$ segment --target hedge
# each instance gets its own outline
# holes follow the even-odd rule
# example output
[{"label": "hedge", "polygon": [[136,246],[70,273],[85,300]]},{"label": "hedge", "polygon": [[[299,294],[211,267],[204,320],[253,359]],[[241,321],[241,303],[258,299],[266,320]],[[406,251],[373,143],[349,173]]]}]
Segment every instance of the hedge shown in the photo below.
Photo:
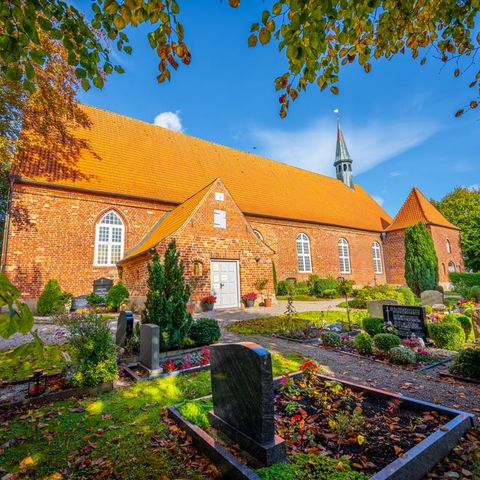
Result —
[{"label": "hedge", "polygon": [[454,286],[456,291],[457,285],[461,285],[469,287],[480,286],[480,272],[473,272],[475,273],[467,272],[451,272],[449,275],[450,279]]}]

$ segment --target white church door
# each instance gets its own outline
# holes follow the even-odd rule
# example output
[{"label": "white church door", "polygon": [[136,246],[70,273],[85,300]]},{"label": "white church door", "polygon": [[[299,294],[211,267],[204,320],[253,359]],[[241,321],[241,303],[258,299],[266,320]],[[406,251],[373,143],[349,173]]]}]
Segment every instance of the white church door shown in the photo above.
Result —
[{"label": "white church door", "polygon": [[239,270],[238,261],[233,260],[211,260],[211,284],[212,292],[217,298],[215,308],[230,308],[239,307],[239,302],[240,298],[239,291]]}]

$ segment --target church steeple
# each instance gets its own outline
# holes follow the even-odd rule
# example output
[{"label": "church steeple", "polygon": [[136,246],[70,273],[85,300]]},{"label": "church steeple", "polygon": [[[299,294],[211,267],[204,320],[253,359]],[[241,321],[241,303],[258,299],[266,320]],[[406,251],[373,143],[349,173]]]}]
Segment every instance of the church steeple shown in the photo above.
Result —
[{"label": "church steeple", "polygon": [[339,119],[337,119],[337,136],[336,153],[334,165],[336,169],[336,173],[337,179],[341,180],[344,184],[351,188],[354,188],[353,178],[352,171],[352,160],[349,153],[340,125]]}]

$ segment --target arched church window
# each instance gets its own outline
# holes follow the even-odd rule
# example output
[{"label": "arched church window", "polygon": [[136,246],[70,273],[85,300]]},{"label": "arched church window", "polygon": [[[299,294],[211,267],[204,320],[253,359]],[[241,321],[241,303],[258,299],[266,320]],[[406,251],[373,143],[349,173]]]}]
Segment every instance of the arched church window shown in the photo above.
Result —
[{"label": "arched church window", "polygon": [[259,239],[263,241],[264,237],[263,239],[263,236],[260,231],[259,231],[255,229],[253,230],[255,234]]},{"label": "arched church window", "polygon": [[449,262],[448,266],[449,272],[455,272],[456,270],[455,265],[453,261]]},{"label": "arched church window", "polygon": [[375,241],[372,245],[373,262],[374,266],[374,273],[378,274],[382,273],[382,267],[381,252],[380,245],[379,243]]},{"label": "arched church window", "polygon": [[450,241],[447,238],[446,243],[446,247],[447,253],[451,253],[452,252],[451,245]]},{"label": "arched church window", "polygon": [[114,265],[123,257],[124,249],[124,224],[120,217],[113,211],[108,211],[100,220],[96,226],[95,253],[95,265],[104,266]]},{"label": "arched church window", "polygon": [[349,247],[348,241],[344,238],[340,238],[338,241],[338,246],[340,266],[340,272],[350,274],[351,272],[351,267]]},{"label": "arched church window", "polygon": [[310,242],[308,237],[305,233],[301,233],[297,235],[297,256],[298,260],[299,272],[312,272],[311,256],[310,247]]},{"label": "arched church window", "polygon": [[446,273],[446,270],[445,263],[442,263],[442,268],[443,274],[445,277]]},{"label": "arched church window", "polygon": [[202,262],[198,261],[194,261],[193,266],[193,276],[197,277],[202,276],[203,272],[203,266]]}]

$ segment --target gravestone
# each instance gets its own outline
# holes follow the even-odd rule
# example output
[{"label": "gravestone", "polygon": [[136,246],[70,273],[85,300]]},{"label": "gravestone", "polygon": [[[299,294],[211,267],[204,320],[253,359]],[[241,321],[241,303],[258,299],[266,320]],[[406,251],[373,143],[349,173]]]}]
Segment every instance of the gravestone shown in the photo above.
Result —
[{"label": "gravestone", "polygon": [[98,279],[94,280],[93,285],[93,293],[102,297],[106,299],[107,294],[110,289],[113,285],[113,281],[114,280],[103,277]]},{"label": "gravestone", "polygon": [[117,320],[116,339],[116,345],[123,348],[125,345],[127,340],[131,338],[133,333],[134,317],[133,312],[129,311],[122,311],[119,315]]},{"label": "gravestone", "polygon": [[480,339],[480,309],[476,309],[472,314],[472,322],[474,334],[476,340]]},{"label": "gravestone", "polygon": [[386,299],[384,300],[367,301],[367,308],[369,317],[383,318],[383,305],[398,305],[402,304],[397,300],[393,299]]},{"label": "gravestone", "polygon": [[210,346],[211,381],[212,385],[213,412],[209,412],[210,421],[215,428],[225,434],[234,442],[264,465],[269,465],[286,459],[286,447],[283,439],[275,435],[273,378],[270,353],[258,344],[247,342],[228,344],[219,344]]},{"label": "gravestone", "polygon": [[397,330],[397,335],[403,338],[410,338],[413,334],[418,337],[426,340],[428,333],[425,312],[425,307],[421,306],[387,305],[383,305],[383,317],[385,322],[391,322]]},{"label": "gravestone", "polygon": [[436,304],[443,304],[444,299],[443,298],[443,294],[437,290],[427,290],[421,293],[421,301],[422,305],[428,305],[432,306]]},{"label": "gravestone", "polygon": [[89,305],[87,299],[88,295],[80,295],[82,296],[73,297],[71,303],[71,311],[74,312],[78,309],[87,308]]},{"label": "gravestone", "polygon": [[140,327],[140,353],[139,360],[142,366],[149,370],[151,374],[161,373],[159,366],[160,328],[158,325],[152,324],[142,324]]}]

